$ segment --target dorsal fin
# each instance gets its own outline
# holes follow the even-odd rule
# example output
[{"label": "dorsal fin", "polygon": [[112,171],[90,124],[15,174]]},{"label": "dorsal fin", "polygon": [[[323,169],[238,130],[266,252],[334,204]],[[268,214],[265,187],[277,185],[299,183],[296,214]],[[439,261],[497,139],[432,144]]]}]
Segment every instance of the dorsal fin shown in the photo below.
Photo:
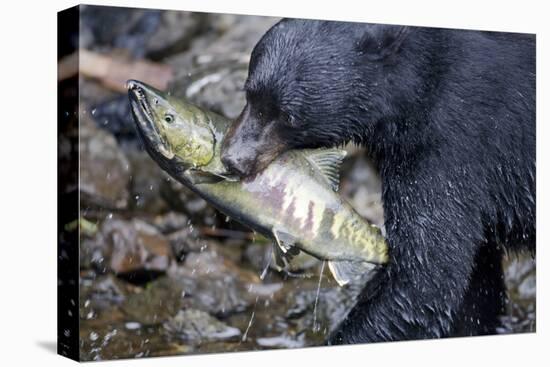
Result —
[{"label": "dorsal fin", "polygon": [[347,153],[345,150],[333,148],[331,149],[319,149],[305,150],[305,154],[309,161],[316,167],[317,167],[330,184],[334,191],[338,191],[339,184],[340,168],[341,164]]}]

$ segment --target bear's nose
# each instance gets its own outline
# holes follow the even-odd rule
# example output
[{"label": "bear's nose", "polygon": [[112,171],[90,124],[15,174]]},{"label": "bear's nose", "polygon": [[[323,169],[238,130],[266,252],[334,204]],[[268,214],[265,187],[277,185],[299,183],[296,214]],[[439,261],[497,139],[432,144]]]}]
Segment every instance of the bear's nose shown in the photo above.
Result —
[{"label": "bear's nose", "polygon": [[241,159],[233,155],[229,154],[223,154],[222,152],[221,160],[226,169],[231,173],[235,174],[241,177],[245,177],[248,173],[250,168],[248,164]]}]

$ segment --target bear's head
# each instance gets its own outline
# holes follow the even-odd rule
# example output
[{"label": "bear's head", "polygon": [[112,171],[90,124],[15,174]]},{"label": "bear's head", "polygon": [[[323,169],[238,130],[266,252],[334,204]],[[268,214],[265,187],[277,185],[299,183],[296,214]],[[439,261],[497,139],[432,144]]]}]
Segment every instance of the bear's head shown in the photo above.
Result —
[{"label": "bear's head", "polygon": [[360,143],[378,121],[391,114],[395,104],[396,90],[404,89],[397,84],[401,78],[391,78],[392,69],[400,63],[398,55],[402,45],[409,32],[409,27],[342,22],[303,20],[283,20],[270,29],[257,44],[252,52],[248,78],[244,86],[246,93],[246,105],[238,118],[232,124],[222,144],[222,159],[227,169],[242,176],[248,176],[261,170],[280,154],[291,149],[337,146],[352,141]]}]

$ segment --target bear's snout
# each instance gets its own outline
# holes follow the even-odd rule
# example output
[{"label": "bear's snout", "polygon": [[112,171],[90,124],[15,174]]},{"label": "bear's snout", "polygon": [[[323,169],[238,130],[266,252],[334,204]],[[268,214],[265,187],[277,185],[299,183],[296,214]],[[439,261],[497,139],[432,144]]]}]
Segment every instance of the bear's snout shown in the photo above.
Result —
[{"label": "bear's snout", "polygon": [[250,173],[252,165],[244,159],[241,158],[235,155],[222,150],[221,160],[226,169],[231,173],[243,177],[247,176]]}]

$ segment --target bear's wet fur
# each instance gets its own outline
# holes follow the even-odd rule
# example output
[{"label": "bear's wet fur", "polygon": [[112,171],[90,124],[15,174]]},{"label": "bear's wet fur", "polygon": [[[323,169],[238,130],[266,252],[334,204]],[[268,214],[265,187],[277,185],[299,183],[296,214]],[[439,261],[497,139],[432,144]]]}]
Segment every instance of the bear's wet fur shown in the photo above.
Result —
[{"label": "bear's wet fur", "polygon": [[[503,251],[535,249],[535,35],[305,20],[283,20],[265,34],[253,51],[246,86],[247,104],[223,149],[224,161],[242,174],[250,174],[245,165],[261,158],[266,162],[287,149],[337,146],[352,141],[365,147],[381,175],[385,225],[390,248],[390,263],[365,288],[359,301],[327,343],[332,344],[418,339],[495,333],[504,306],[505,292],[501,262]],[[231,156],[231,148],[248,143],[252,149],[242,150]],[[269,139],[260,139],[268,129]]]}]

